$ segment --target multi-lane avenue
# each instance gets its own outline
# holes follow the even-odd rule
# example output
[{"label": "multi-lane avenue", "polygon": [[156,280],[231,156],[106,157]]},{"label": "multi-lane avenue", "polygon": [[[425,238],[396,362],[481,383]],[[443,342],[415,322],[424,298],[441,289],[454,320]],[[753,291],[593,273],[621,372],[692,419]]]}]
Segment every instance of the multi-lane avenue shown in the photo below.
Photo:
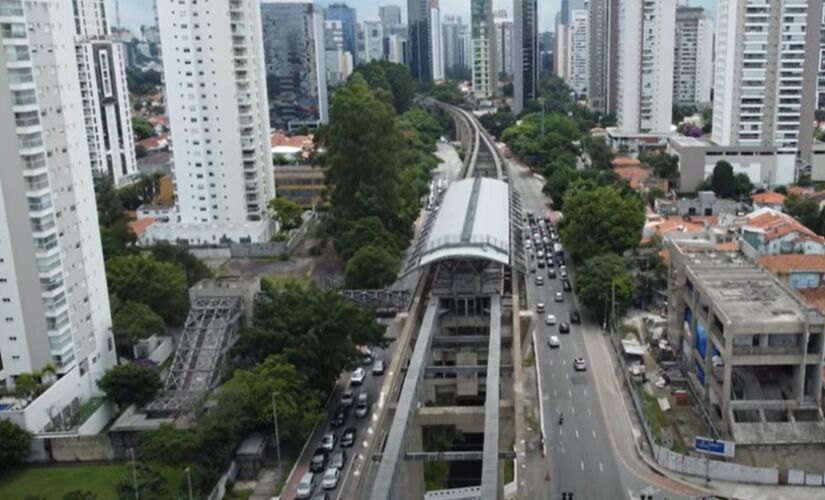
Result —
[{"label": "multi-lane avenue", "polygon": [[[693,498],[702,494],[698,490],[660,476],[649,469],[635,454],[635,440],[612,363],[600,328],[583,317],[580,325],[570,322],[571,312],[579,310],[574,293],[563,291],[561,277],[549,278],[547,268],[537,268],[526,276],[528,303],[535,315],[534,332],[538,385],[542,402],[541,427],[544,433],[546,456],[534,455],[526,472],[532,498],[561,499],[563,493],[572,493],[576,499],[636,499],[649,495],[656,499]],[[547,200],[541,191],[543,181],[515,162],[509,162],[512,187],[520,193],[524,210],[543,216],[547,214]],[[585,371],[574,371],[573,359],[582,356],[588,365]],[[548,340],[552,334],[560,339],[560,347],[549,347]],[[570,323],[570,333],[559,333],[560,322]],[[546,315],[555,315],[556,325],[546,325]],[[568,258],[567,265],[571,281],[575,283],[572,265]],[[540,301],[547,310],[541,314],[535,310]],[[556,291],[563,293],[563,302],[555,302]],[[543,284],[537,286],[535,276],[543,276]],[[563,424],[559,424],[559,415],[564,414]],[[535,254],[528,267],[535,266]]]}]

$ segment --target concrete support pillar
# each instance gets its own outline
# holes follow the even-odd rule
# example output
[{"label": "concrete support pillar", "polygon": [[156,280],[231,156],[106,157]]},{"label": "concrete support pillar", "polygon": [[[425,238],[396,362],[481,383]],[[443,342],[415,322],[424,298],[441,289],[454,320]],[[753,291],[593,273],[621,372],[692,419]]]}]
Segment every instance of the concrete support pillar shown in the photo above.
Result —
[{"label": "concrete support pillar", "polygon": [[[402,493],[397,497],[401,500],[420,500],[424,498],[425,491],[424,490],[425,483],[424,478],[424,461],[403,461],[401,465],[402,469],[402,480],[400,486],[403,487]],[[419,452],[423,451],[423,427],[415,424],[411,424],[406,431],[405,444],[405,450],[408,452]]]}]

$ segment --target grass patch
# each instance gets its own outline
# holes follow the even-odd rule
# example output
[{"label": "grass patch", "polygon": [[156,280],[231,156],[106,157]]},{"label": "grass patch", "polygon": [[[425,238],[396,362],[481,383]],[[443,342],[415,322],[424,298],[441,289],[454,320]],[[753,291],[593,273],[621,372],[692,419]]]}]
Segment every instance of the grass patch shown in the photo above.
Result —
[{"label": "grass patch", "polygon": [[424,462],[424,468],[425,490],[426,492],[444,489],[449,472],[449,465],[445,462]]},{"label": "grass patch", "polygon": [[642,393],[644,397],[643,408],[647,420],[656,441],[660,443],[661,439],[662,430],[668,426],[667,418],[659,406],[657,398],[646,393]]},{"label": "grass patch", "polygon": [[514,476],[515,460],[506,460],[504,464],[504,483],[507,484],[514,480]]},{"label": "grass patch", "polygon": [[[97,500],[117,500],[115,486],[129,471],[127,465],[86,466],[33,468],[11,471],[0,476],[0,498],[7,499],[22,500],[29,495],[43,497],[48,500],[61,500],[66,493],[76,490],[87,490],[97,494]],[[183,468],[175,469],[167,467],[152,466],[166,478],[169,492],[177,491],[183,474]]]},{"label": "grass patch", "polygon": [[531,367],[535,365],[535,356],[534,352],[531,352],[525,356],[522,361],[522,365],[525,367]]},{"label": "grass patch", "polygon": [[224,500],[248,500],[255,491],[250,489],[236,490],[233,489],[232,491],[228,493],[224,496]]}]

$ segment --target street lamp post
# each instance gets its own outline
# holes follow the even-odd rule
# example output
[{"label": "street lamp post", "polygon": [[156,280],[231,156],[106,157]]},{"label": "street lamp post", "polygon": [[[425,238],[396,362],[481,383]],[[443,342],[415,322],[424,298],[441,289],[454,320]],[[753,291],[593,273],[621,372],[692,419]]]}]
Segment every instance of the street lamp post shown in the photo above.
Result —
[{"label": "street lamp post", "polygon": [[129,447],[128,451],[132,464],[133,488],[134,486],[135,500],[139,500],[139,494],[137,478],[135,456],[134,449]]},{"label": "street lamp post", "polygon": [[276,444],[277,458],[278,470],[281,475],[283,471],[281,469],[282,465],[281,456],[279,436],[277,414],[277,409],[276,402],[275,398],[278,393],[273,391],[272,395],[272,399],[273,421],[275,437]]},{"label": "street lamp post", "polygon": [[541,112],[541,133],[542,137],[544,136],[545,132],[545,101],[543,97],[540,100],[542,109]]},{"label": "street lamp post", "polygon": [[190,467],[186,467],[184,471],[187,477],[188,490],[189,500],[193,500],[193,495],[191,479],[191,474]]}]

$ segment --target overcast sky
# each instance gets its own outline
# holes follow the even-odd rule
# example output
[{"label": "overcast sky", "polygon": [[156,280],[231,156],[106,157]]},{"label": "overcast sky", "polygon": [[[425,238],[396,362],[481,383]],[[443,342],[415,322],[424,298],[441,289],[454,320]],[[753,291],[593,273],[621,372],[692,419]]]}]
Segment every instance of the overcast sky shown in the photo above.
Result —
[{"label": "overcast sky", "polygon": [[[131,29],[137,31],[142,24],[154,24],[154,16],[152,12],[152,0],[119,0],[120,19],[122,24]],[[402,15],[406,19],[406,0],[345,0],[349,5],[355,8],[359,19],[378,17],[378,6],[392,4],[402,6]],[[539,0],[540,31],[553,30],[553,20],[562,0]],[[457,14],[469,21],[470,0],[440,0],[441,14]],[[494,8],[507,10],[512,16],[513,0],[493,0]],[[703,6],[711,10],[715,18],[716,0],[691,0],[691,4]],[[318,4],[326,6],[335,0],[315,0]],[[116,24],[116,20],[112,19],[112,25]],[[112,3],[116,0],[106,0]]]}]

